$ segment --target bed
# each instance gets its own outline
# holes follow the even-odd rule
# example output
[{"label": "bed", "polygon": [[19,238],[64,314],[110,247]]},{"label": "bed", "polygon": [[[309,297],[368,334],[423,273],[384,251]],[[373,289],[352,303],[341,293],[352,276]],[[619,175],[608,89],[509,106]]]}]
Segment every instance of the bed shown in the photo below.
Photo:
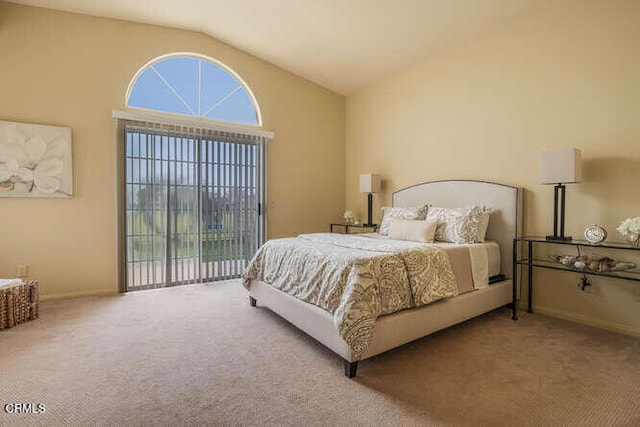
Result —
[{"label": "bed", "polygon": [[[303,235],[295,239],[277,239],[276,244],[287,247],[289,259],[295,253],[298,272],[307,271],[305,264],[315,251],[326,251],[333,243],[336,263],[342,262],[339,252],[344,251],[346,259],[352,251],[379,251],[380,245],[391,248],[388,253],[369,258],[388,265],[405,263],[407,277],[402,279],[409,283],[411,306],[404,306],[402,301],[395,302],[397,310],[384,310],[384,304],[374,310],[369,302],[356,299],[373,289],[382,301],[384,292],[380,289],[366,286],[366,278],[373,275],[373,262],[356,261],[364,273],[353,274],[353,270],[346,281],[349,294],[341,300],[333,313],[321,302],[330,300],[329,296],[300,295],[304,280],[270,275],[245,274],[243,282],[249,293],[250,304],[266,307],[285,319],[343,358],[346,376],[353,378],[356,374],[358,362],[443,329],[516,301],[519,293],[510,277],[513,246],[513,239],[520,236],[522,217],[522,189],[507,185],[480,181],[462,180],[450,180],[424,183],[393,192],[393,207],[409,207],[427,204],[448,208],[455,208],[479,204],[491,207],[492,211],[486,235],[486,252],[499,252],[498,258],[489,256],[485,274],[492,277],[488,285],[462,291],[452,291],[449,278],[458,278],[461,268],[455,266],[453,254],[457,246],[417,249],[380,238],[381,243],[376,242],[376,236],[346,236],[341,238],[327,234]],[[415,265],[440,265],[433,261],[447,251],[450,269],[431,268],[429,275],[436,271],[437,294],[430,288],[421,294],[418,285],[422,268],[411,268],[407,258],[415,259]],[[480,244],[468,252],[477,252]],[[472,268],[472,276],[481,274]],[[320,294],[324,291],[312,291]]]}]

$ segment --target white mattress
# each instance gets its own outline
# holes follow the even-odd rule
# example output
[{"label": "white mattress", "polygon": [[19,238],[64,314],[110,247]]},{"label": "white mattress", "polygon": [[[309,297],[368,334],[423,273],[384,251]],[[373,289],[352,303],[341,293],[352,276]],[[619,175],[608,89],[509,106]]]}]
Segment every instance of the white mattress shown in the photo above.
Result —
[{"label": "white mattress", "polygon": [[[489,277],[495,276],[501,274],[501,258],[499,245],[495,242],[474,243],[462,244],[439,242],[433,243],[415,243],[418,245],[442,247],[449,247],[453,246],[458,247],[470,247],[472,256],[474,252],[485,250],[486,253],[488,272]],[[388,236],[385,236],[378,233],[363,233],[359,236],[362,236],[376,239],[391,240]]]}]

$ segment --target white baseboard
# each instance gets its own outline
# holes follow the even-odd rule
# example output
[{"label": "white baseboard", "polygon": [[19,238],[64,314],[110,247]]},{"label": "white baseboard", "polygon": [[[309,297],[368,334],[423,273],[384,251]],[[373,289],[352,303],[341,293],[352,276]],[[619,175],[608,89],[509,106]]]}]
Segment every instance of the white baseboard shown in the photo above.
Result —
[{"label": "white baseboard", "polygon": [[111,288],[107,289],[90,290],[82,291],[75,291],[63,293],[50,294],[40,295],[40,301],[49,301],[67,299],[95,296],[115,295],[118,292],[114,289]]},{"label": "white baseboard", "polygon": [[572,321],[607,330],[633,336],[640,337],[640,328],[628,325],[621,324],[609,321],[555,309],[536,305],[533,308],[535,313],[537,313],[566,320]]}]

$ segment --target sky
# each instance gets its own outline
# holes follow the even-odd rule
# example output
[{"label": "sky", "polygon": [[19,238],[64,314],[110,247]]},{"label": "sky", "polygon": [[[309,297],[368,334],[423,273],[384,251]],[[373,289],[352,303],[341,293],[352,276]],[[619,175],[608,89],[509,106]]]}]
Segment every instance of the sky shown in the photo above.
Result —
[{"label": "sky", "polygon": [[147,68],[138,78],[134,84],[128,102],[128,106],[238,123],[252,125],[258,125],[257,114],[250,96],[240,82],[228,72],[219,66],[205,60],[193,57],[173,57],[155,63]]}]

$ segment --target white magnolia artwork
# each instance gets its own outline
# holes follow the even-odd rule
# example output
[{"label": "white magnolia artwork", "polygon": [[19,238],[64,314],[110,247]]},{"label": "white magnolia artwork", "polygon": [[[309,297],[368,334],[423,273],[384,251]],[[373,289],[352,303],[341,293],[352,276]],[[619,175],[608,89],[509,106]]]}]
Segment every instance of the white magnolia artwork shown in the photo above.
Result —
[{"label": "white magnolia artwork", "polygon": [[73,193],[73,185],[71,141],[71,128],[29,124],[16,122],[0,121],[0,197],[70,197]]}]

